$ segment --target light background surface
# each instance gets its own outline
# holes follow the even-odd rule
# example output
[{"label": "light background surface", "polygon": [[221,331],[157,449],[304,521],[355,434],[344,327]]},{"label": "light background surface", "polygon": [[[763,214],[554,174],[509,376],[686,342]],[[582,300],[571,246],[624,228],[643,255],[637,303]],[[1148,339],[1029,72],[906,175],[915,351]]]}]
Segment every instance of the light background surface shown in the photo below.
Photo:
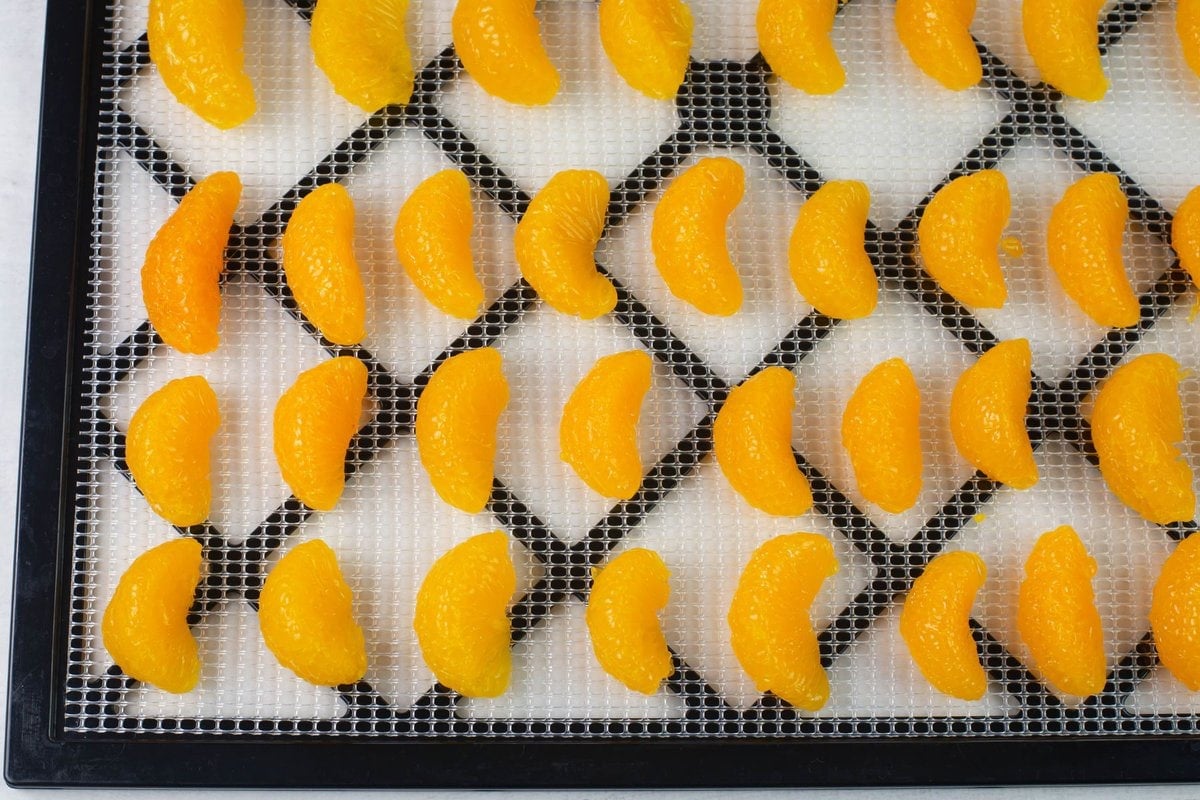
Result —
[{"label": "light background surface", "polygon": [[[6,0],[0,8],[0,115],[2,119],[0,146],[0,241],[4,242],[5,257],[0,262],[0,373],[9,378],[0,389],[0,585],[10,583],[21,412],[21,393],[24,359],[28,257],[33,208],[44,8],[41,2],[20,3]],[[858,792],[838,791],[812,791],[804,796],[816,798],[883,797],[908,798],[946,796],[973,798],[1036,798],[1053,796],[1063,798],[1136,796],[1149,800],[1200,797],[1200,787],[1185,787],[1100,790],[1094,789],[934,791],[922,790]],[[636,796],[621,792],[577,792],[570,797],[615,798]],[[0,602],[0,620],[6,633],[8,626],[9,604]],[[120,791],[109,794],[150,797],[165,793]],[[8,637],[0,635],[0,652],[7,663]],[[754,793],[756,797],[794,796],[792,792]],[[34,794],[0,787],[0,794],[7,796]],[[637,793],[637,798],[672,796],[668,793]],[[688,795],[694,797],[711,797],[730,793],[705,792]],[[84,796],[84,792],[61,792],[56,797]],[[440,797],[462,797],[464,793],[436,793]],[[501,792],[494,797],[520,796]],[[237,793],[211,792],[209,796]],[[6,682],[7,669],[0,680]],[[409,796],[427,796],[418,792]]]}]

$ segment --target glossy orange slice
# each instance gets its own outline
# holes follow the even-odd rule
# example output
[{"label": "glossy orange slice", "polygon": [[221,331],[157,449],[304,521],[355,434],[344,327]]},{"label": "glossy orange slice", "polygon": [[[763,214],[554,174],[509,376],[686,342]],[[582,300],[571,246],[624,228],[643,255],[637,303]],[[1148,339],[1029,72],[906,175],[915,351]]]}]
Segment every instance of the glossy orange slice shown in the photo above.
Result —
[{"label": "glossy orange slice", "polygon": [[920,392],[909,366],[901,359],[893,358],[878,364],[862,379],[849,401],[843,414],[841,430],[842,442],[850,457],[859,489],[865,498],[890,513],[902,513],[915,505],[921,491],[923,465],[920,430]]},{"label": "glossy orange slice", "polygon": [[559,440],[561,457],[588,486],[605,497],[631,499],[642,482],[643,470],[637,442],[637,427],[644,398],[651,385],[652,363],[650,356],[639,349],[601,357],[575,388],[565,406],[561,417]]},{"label": "glossy orange slice", "polygon": [[300,374],[290,388],[279,399],[274,412],[274,451],[282,476],[297,498],[314,510],[332,510],[344,490],[346,456],[349,445],[358,429],[367,390],[367,369],[359,359],[344,356],[329,360]]},{"label": "glossy orange slice", "polygon": [[536,0],[457,0],[452,19],[452,32],[455,48],[467,72],[489,94],[512,103],[534,106],[548,104],[559,91],[560,78],[545,49],[540,34],[540,25],[535,13]]},{"label": "glossy orange slice", "polygon": [[240,180],[234,172],[217,172],[200,181],[183,199],[178,207],[159,229],[147,249],[141,273],[142,295],[150,321],[164,342],[182,352],[196,354],[211,352],[219,346],[218,328],[221,306],[219,279],[225,267],[224,255],[242,187]]},{"label": "glossy orange slice", "polygon": [[492,490],[499,418],[509,400],[509,387],[503,372],[501,354],[493,348],[485,347],[451,356],[438,366],[418,400],[415,430],[421,462],[439,496],[447,503],[468,513],[478,513],[484,509]]},{"label": "glossy orange slice", "polygon": [[153,510],[173,525],[184,527],[200,524],[208,517],[212,499],[211,468],[211,441],[221,423],[216,394],[203,376],[192,376],[171,381],[148,397],[133,414],[126,437],[126,460],[136,484]]},{"label": "glossy orange slice", "polygon": [[1200,537],[1194,533],[1180,543],[1165,562],[1153,590],[1152,601],[1149,617],[1159,659],[1170,672],[1191,691],[1200,691]]},{"label": "glossy orange slice", "polygon": [[833,94],[845,84],[845,72],[830,39],[839,0],[760,0],[756,19],[759,47],[770,68],[791,86],[810,94]]},{"label": "glossy orange slice", "polygon": [[411,97],[414,81],[414,70],[405,32],[405,22],[408,0],[319,0],[312,15],[310,41],[316,63],[329,79],[336,93],[365,111],[372,112],[390,104],[405,105]]},{"label": "glossy orange slice", "polygon": [[1192,278],[1194,284],[1200,287],[1200,186],[1190,191],[1175,213],[1172,225],[1172,245],[1182,266]]},{"label": "glossy orange slice", "polygon": [[630,689],[645,694],[655,694],[664,679],[675,670],[658,616],[669,600],[669,571],[658,554],[644,548],[633,548],[617,556],[594,577],[586,612],[586,619],[594,653],[604,671]]},{"label": "glossy orange slice", "polygon": [[789,247],[789,263],[791,276],[801,296],[822,314],[839,319],[854,319],[868,316],[876,307],[878,296],[878,280],[865,248],[864,239],[870,203],[869,187],[859,181],[829,181],[814,193],[802,206],[792,232]]},{"label": "glossy orange slice", "polygon": [[1007,291],[999,260],[1000,241],[1011,211],[1009,186],[1004,174],[995,170],[984,170],[952,180],[938,191],[927,205],[918,225],[918,239],[923,266],[944,290],[964,305],[975,308],[1001,308],[1006,301]]},{"label": "glossy orange slice", "polygon": [[1181,44],[1186,61],[1193,73],[1200,77],[1200,0],[1177,0],[1176,7],[1176,31]]},{"label": "glossy orange slice", "polygon": [[912,61],[928,76],[952,91],[961,91],[979,83],[982,78],[981,60],[974,41],[969,30],[976,11],[976,0],[896,0],[895,23],[898,36]]},{"label": "glossy orange slice", "polygon": [[728,615],[732,647],[740,664],[760,692],[770,691],[795,707],[814,712],[825,706],[830,692],[828,678],[822,666],[817,638],[810,611],[814,599],[826,579],[839,570],[831,543],[822,536],[810,533],[794,533],[774,537],[756,549],[740,575]]},{"label": "glossy orange slice", "polygon": [[187,618],[196,588],[201,578],[202,547],[192,538],[179,538],[157,546],[140,555],[124,572],[103,616],[102,633],[104,645],[118,666],[130,677],[176,694],[188,693],[198,684],[201,666],[196,639],[188,628]]},{"label": "glossy orange slice", "polygon": [[971,607],[986,578],[986,566],[978,555],[968,552],[952,552],[940,555],[932,560],[910,590],[901,610],[900,630],[911,656],[926,679],[942,693],[965,700],[978,700],[986,693],[987,677],[981,664],[969,624]]},{"label": "glossy orange slice", "polygon": [[1109,86],[1103,71],[1099,47],[1099,16],[1108,0],[1023,0],[1022,15],[1024,39],[1044,81],[1068,95],[1085,101],[1098,101],[1104,97]]},{"label": "glossy orange slice", "polygon": [[509,684],[512,666],[510,649],[511,625],[506,612],[516,588],[516,572],[509,553],[509,538],[500,530],[475,536],[449,550],[436,561],[425,577],[418,592],[413,626],[426,664],[443,685],[468,697],[494,697],[503,693]]},{"label": "glossy orange slice", "polygon": [[352,591],[345,581],[333,550],[323,540],[315,539],[300,544],[284,555],[267,576],[259,598],[259,624],[265,643],[281,664],[309,683],[321,686],[336,686],[356,683],[364,676],[367,668],[367,657],[364,634],[354,618]]}]

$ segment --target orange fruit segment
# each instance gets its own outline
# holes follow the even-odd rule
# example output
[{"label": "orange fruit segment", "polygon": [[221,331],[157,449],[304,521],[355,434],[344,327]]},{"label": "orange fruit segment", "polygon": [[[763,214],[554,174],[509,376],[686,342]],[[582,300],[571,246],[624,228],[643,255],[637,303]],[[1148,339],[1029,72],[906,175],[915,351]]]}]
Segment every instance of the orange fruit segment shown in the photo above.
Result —
[{"label": "orange fruit segment", "polygon": [[594,251],[603,232],[609,197],[608,183],[600,173],[592,170],[565,170],[554,175],[532,200],[517,226],[514,241],[516,259],[523,276],[547,304],[562,313],[586,319],[593,319],[613,310],[616,304],[616,292],[610,280],[596,269]]},{"label": "orange fruit segment", "polygon": [[1025,422],[1027,406],[1032,392],[1031,350],[1027,339],[1013,339],[993,346],[959,377],[952,394],[950,409],[950,427],[957,450],[970,464],[993,480],[1016,489],[1028,489],[1038,482],[1038,472]]},{"label": "orange fruit segment", "polygon": [[171,381],[149,396],[133,414],[126,437],[126,461],[137,486],[153,510],[173,525],[184,527],[200,524],[208,517],[212,499],[211,468],[211,441],[221,423],[216,394],[203,376],[192,376]]},{"label": "orange fruit segment", "polygon": [[545,49],[540,34],[540,25],[535,13],[536,0],[458,0],[452,16],[452,35],[455,48],[467,73],[489,94],[512,103],[531,106],[547,104],[556,96],[560,85],[560,77]]},{"label": "orange fruit segment", "polygon": [[1172,675],[1192,691],[1200,691],[1200,537],[1194,533],[1180,542],[1164,563],[1153,590],[1149,619],[1159,659]]},{"label": "orange fruit segment", "polygon": [[870,191],[861,181],[829,181],[808,198],[801,208],[792,232],[789,247],[789,267],[794,284],[804,299],[821,313],[837,319],[854,319],[868,316],[876,307],[878,296],[878,281],[872,264],[865,250],[864,238],[870,203]]},{"label": "orange fruit segment", "polygon": [[101,631],[104,646],[122,671],[134,679],[176,694],[188,693],[198,684],[201,666],[196,639],[188,627],[187,618],[201,574],[202,548],[195,539],[179,538],[157,546],[140,555],[124,572],[103,616]]},{"label": "orange fruit segment", "polygon": [[1049,262],[1065,292],[1091,318],[1100,325],[1111,327],[1128,327],[1138,323],[1140,316],[1138,299],[1125,272],[1122,251],[1122,241],[1128,210],[1128,202],[1115,175],[1099,172],[1081,179],[1068,188],[1052,211],[1047,240]]},{"label": "orange fruit segment", "polygon": [[839,0],[760,0],[757,11],[756,26],[760,51],[773,72],[790,85],[809,94],[833,94],[845,84],[845,72],[830,39]]},{"label": "orange fruit segment", "polygon": [[150,0],[147,36],[151,58],[169,91],[181,103],[207,122],[223,130],[236,127],[251,117],[256,109],[253,84],[244,70],[243,44],[246,14],[243,0]]},{"label": "orange fruit segment", "polygon": [[1187,63],[1193,73],[1200,77],[1200,0],[1177,0],[1176,9],[1176,30]]},{"label": "orange fruit segment", "polygon": [[999,249],[1003,231],[1009,220],[1011,205],[1008,181],[1004,174],[996,170],[984,170],[952,180],[937,191],[923,213],[918,225],[918,242],[924,268],[946,292],[965,305],[976,308],[1001,308],[1007,299],[1007,291],[999,259]]},{"label": "orange fruit segment", "polygon": [[421,182],[401,207],[394,226],[394,244],[398,259],[408,277],[429,302],[444,313],[466,320],[475,319],[484,300],[484,288],[476,275],[470,241],[474,226],[469,180],[455,168],[438,172]]},{"label": "orange fruit segment", "polygon": [[825,579],[839,571],[831,543],[822,536],[810,533],[793,533],[774,537],[757,548],[740,575],[728,615],[733,650],[744,671],[752,678],[758,692],[770,691],[795,707],[814,712],[825,706],[830,692],[828,678],[822,666],[817,637],[809,610]]},{"label": "orange fruit segment", "polygon": [[752,506],[769,514],[781,516],[799,516],[812,506],[813,500],[808,480],[798,467],[792,448],[792,417],[794,405],[795,377],[787,368],[777,366],[768,367],[731,390],[714,423],[714,451],[722,472],[733,488]]},{"label": "orange fruit segment", "polygon": [[622,78],[634,89],[654,99],[670,99],[674,97],[683,81],[688,67],[693,27],[693,19],[689,7],[681,0],[601,0],[599,7],[600,40],[607,56]]},{"label": "orange fruit segment", "polygon": [[729,316],[741,309],[743,289],[729,252],[726,231],[728,219],[744,195],[744,170],[737,162],[725,157],[703,158],[676,178],[666,189],[654,212],[651,235],[656,267],[671,293],[708,315]]},{"label": "orange fruit segment", "polygon": [[633,548],[616,557],[594,577],[586,612],[586,620],[594,653],[605,672],[630,689],[647,695],[655,693],[664,679],[675,670],[658,616],[669,600],[669,570],[657,553],[643,548]]},{"label": "orange fruit segment", "polygon": [[323,540],[315,539],[296,546],[283,556],[267,576],[259,598],[259,625],[265,644],[281,664],[309,683],[321,686],[336,686],[355,683],[364,676],[367,668],[367,657],[364,634],[354,618],[352,591],[345,581],[333,550]]},{"label": "orange fruit segment", "polygon": [[283,265],[288,284],[302,312],[330,342],[347,347],[359,343],[365,335],[365,295],[359,266],[354,254],[353,243],[355,214],[353,202],[345,188],[338,183],[328,183],[313,190],[300,201],[291,216],[282,239]]},{"label": "orange fruit segment", "polygon": [[1196,285],[1200,286],[1200,186],[1192,189],[1177,209],[1172,224],[1172,245],[1179,259],[1181,265],[1188,273]]},{"label": "orange fruit segment", "polygon": [[637,427],[644,398],[651,385],[652,363],[650,356],[639,349],[601,357],[576,387],[564,407],[560,425],[559,443],[561,457],[588,486],[605,497],[627,499],[633,497],[641,483],[643,472],[637,439]]},{"label": "orange fruit segment", "polygon": [[392,104],[401,105],[408,103],[413,90],[414,70],[405,33],[405,22],[408,0],[319,0],[312,15],[310,41],[316,64],[325,73],[337,94],[368,113]]},{"label": "orange fruit segment", "polygon": [[502,357],[497,349],[485,347],[452,356],[438,366],[418,399],[415,429],[420,459],[437,494],[447,503],[468,513],[478,513],[484,509],[492,490],[499,418],[509,400],[509,386],[502,369]]},{"label": "orange fruit segment", "polygon": [[219,344],[218,328],[221,306],[219,278],[224,270],[224,253],[242,189],[241,181],[234,172],[217,172],[198,182],[157,232],[147,249],[141,273],[142,295],[150,321],[165,343],[184,353],[201,354],[215,350]]},{"label": "orange fruit segment", "polygon": [[516,572],[509,553],[508,536],[500,530],[477,535],[455,546],[438,558],[425,577],[418,591],[413,625],[424,660],[439,682],[464,696],[485,698],[500,696],[508,686],[512,668],[510,647],[512,627],[506,612],[516,588]]},{"label": "orange fruit segment", "polygon": [[1101,618],[1096,607],[1092,582],[1098,566],[1072,527],[1065,525],[1040,536],[1025,564],[1025,576],[1020,586],[1018,597],[1017,626],[1020,637],[1029,648],[1034,665],[1053,688],[1068,695],[1086,697],[1102,691],[1106,678],[1106,659]]},{"label": "orange fruit segment", "polygon": [[900,632],[914,661],[925,678],[940,692],[964,700],[979,700],[987,689],[987,676],[979,660],[969,623],[971,606],[986,577],[986,565],[976,553],[951,551],[933,559],[914,583],[905,600],[900,615]]},{"label": "orange fruit segment", "polygon": [[1104,97],[1109,86],[1103,71],[1099,47],[1099,16],[1107,0],[1023,0],[1022,21],[1025,43],[1044,81],[1069,96],[1088,101],[1098,101]]},{"label": "orange fruit segment", "polygon": [[976,0],[896,0],[895,25],[899,39],[913,62],[923,72],[949,90],[961,91],[979,83],[982,78],[981,60],[969,29],[976,11]]},{"label": "orange fruit segment", "polygon": [[1119,499],[1150,522],[1161,524],[1191,520],[1195,516],[1196,498],[1193,486],[1193,474],[1178,445],[1184,438],[1182,406],[1178,386],[1183,374],[1177,362],[1167,354],[1144,354],[1120,366],[1103,384],[1095,399],[1091,422],[1093,439],[1099,459],[1100,470],[1108,486]]},{"label": "orange fruit segment", "polygon": [[297,498],[311,508],[326,511],[334,508],[344,489],[346,452],[357,430],[367,389],[367,367],[356,358],[344,356],[332,359],[301,373],[276,404],[274,415],[274,452],[283,478]]},{"label": "orange fruit segment", "polygon": [[850,457],[859,489],[865,498],[890,513],[901,513],[914,506],[922,488],[922,460],[920,426],[920,392],[909,366],[901,358],[892,358],[877,365],[862,379],[845,408],[841,426],[842,442]]}]

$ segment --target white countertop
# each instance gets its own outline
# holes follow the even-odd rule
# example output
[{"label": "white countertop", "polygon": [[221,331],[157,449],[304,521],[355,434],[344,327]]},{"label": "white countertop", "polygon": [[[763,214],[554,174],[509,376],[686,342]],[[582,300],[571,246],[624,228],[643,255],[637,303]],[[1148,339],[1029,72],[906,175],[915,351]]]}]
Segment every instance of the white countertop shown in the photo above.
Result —
[{"label": "white countertop", "polygon": [[[0,241],[6,243],[0,264],[0,356],[0,374],[10,376],[0,394],[0,586],[9,586],[11,575],[21,396],[26,317],[25,296],[28,283],[28,257],[32,217],[44,7],[39,0],[23,3],[6,0],[0,32]],[[803,796],[814,798],[884,797],[893,798],[919,798],[942,796],[981,800],[985,798],[1091,798],[1129,796],[1130,789],[1103,790],[1085,789],[1047,789],[946,791],[922,790],[858,792],[852,791],[812,791]],[[1162,800],[1200,797],[1200,786],[1137,788],[1140,800]],[[669,793],[581,792],[562,795],[608,800],[673,796]],[[0,602],[0,662],[7,663],[9,604]],[[110,795],[147,797],[167,793],[115,791]],[[755,797],[791,797],[799,792],[754,792]],[[19,791],[0,786],[0,796],[34,795],[34,791]],[[467,797],[467,793],[414,793],[409,796]],[[58,797],[92,797],[96,793],[71,791],[54,794]],[[705,798],[729,793],[699,792],[688,797]],[[516,793],[493,793],[493,797],[517,797]],[[207,794],[214,797],[236,793],[214,792]],[[6,683],[7,667],[0,678]]]}]

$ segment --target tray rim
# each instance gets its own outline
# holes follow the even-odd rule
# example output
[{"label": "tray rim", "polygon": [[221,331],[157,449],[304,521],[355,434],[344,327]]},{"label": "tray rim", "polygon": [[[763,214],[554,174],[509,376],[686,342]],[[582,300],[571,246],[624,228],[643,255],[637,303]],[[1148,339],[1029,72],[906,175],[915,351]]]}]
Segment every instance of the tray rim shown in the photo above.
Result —
[{"label": "tray rim", "polygon": [[84,786],[250,788],[609,788],[959,785],[1200,782],[1200,735],[1063,737],[859,739],[604,738],[358,738],[275,735],[236,736],[104,734],[96,738],[64,737],[61,722],[68,574],[70,467],[75,457],[70,413],[79,388],[72,379],[82,350],[82,327],[89,256],[98,105],[91,89],[99,79],[105,13],[103,0],[49,0],[47,7],[17,513],[4,778],[11,787]]}]

